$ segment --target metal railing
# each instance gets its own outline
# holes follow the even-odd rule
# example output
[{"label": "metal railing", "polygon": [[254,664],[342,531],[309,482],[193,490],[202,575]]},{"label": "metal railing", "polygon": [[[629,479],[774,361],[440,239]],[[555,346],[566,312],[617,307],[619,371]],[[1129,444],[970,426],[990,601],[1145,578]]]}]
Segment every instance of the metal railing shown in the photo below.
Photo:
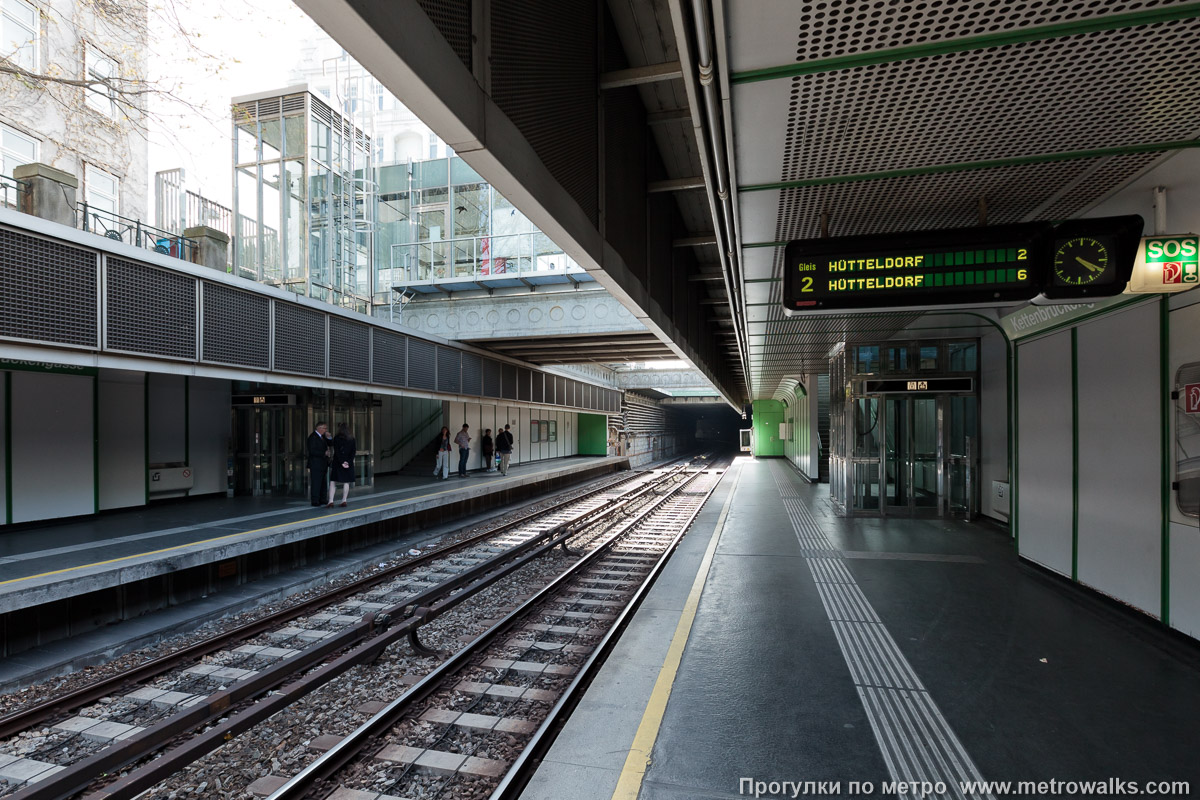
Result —
[{"label": "metal railing", "polygon": [[12,177],[0,174],[0,206],[20,210],[21,204],[21,196],[28,193],[30,184],[26,181],[19,180]]},{"label": "metal railing", "polygon": [[87,202],[80,202],[77,207],[77,215],[81,229],[90,232],[152,251],[173,256],[191,262],[198,244],[196,241],[146,224],[141,221],[124,217],[109,211],[88,206]]},{"label": "metal railing", "polygon": [[542,232],[474,237],[391,245],[392,285],[427,283],[450,279],[482,279],[538,273],[554,273],[583,272],[581,268]]}]

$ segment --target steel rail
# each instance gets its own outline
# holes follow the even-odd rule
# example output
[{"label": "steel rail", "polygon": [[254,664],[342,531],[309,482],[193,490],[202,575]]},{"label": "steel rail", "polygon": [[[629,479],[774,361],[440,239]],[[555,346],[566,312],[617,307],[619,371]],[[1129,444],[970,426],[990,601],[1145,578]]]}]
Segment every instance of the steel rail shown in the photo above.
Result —
[{"label": "steel rail", "polygon": [[705,472],[701,470],[693,473],[671,491],[659,497],[656,501],[625,521],[590,552],[513,611],[432,671],[394,701],[270,795],[266,800],[300,800],[315,786],[326,781],[358,756],[371,742],[398,723],[412,706],[422,701],[443,686],[444,682],[468,665],[473,658],[519,620],[531,612],[604,555],[610,547]]},{"label": "steel rail", "polygon": [[[120,674],[88,685],[0,718],[0,739],[6,739],[56,716],[92,703],[125,687],[139,685],[181,664],[196,660],[227,647],[232,643],[259,635],[279,625],[363,591],[429,562],[477,544],[482,541],[557,511],[557,506],[526,514],[464,540],[428,551],[394,566],[346,585],[324,592],[297,605],[273,613],[146,662]],[[631,474],[567,501],[573,503],[601,493],[634,479],[639,473]]]},{"label": "steel rail", "polygon": [[[705,494],[704,498],[683,523],[679,531],[656,562],[574,678],[490,796],[488,800],[511,800],[521,794],[570,715],[581,700],[583,695],[606,662],[620,637],[663,570],[684,536],[720,484],[719,478]],[[727,467],[719,469],[713,467],[712,472],[727,472]]]},{"label": "steel rail", "polygon": [[[576,535],[580,529],[622,512],[625,506],[687,468],[681,464],[602,509],[585,511],[417,595],[365,617],[358,622],[251,676],[207,697],[206,701],[181,711],[10,796],[7,800],[64,800],[84,790],[99,777],[117,771],[160,750],[164,744],[280,686],[295,674],[312,668],[334,654],[348,651],[266,700],[260,700],[236,717],[238,725],[218,725],[89,797],[104,798],[133,797],[245,729],[268,717],[357,664],[374,660],[389,645],[469,597]],[[418,619],[412,617],[388,631],[390,624],[403,613],[426,608],[427,612]]]}]

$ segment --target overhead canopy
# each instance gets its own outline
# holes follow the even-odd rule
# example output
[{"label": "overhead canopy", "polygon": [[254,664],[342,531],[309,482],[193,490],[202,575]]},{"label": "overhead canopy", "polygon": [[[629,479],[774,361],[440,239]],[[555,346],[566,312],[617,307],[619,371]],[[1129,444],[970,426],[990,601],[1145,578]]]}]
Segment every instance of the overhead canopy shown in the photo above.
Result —
[{"label": "overhead canopy", "polygon": [[380,5],[354,0],[301,0],[299,4],[641,320],[671,353],[696,365],[731,403],[772,396],[785,378],[827,370],[829,351],[841,342],[944,335],[974,336],[991,329],[998,311],[873,313],[783,317],[780,292],[783,246],[788,240],[1074,218],[1163,160],[1195,147],[1200,133],[1200,2],[879,2],[875,0],[692,0],[516,2],[512,0],[402,0]]}]

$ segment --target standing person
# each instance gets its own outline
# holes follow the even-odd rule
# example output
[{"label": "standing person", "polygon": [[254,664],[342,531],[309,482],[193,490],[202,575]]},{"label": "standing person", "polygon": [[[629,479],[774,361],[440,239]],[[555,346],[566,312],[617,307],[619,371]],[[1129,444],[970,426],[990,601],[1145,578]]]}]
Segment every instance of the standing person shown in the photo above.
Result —
[{"label": "standing person", "polygon": [[437,460],[435,463],[434,476],[443,480],[448,479],[448,475],[450,455],[452,451],[452,441],[449,428],[443,425],[436,441],[438,445],[437,450]]},{"label": "standing person", "polygon": [[464,479],[467,475],[466,465],[469,455],[471,438],[468,433],[469,425],[464,423],[461,430],[456,436],[454,442],[459,448],[459,457],[458,476]]},{"label": "standing person", "polygon": [[510,427],[507,423],[502,431],[496,436],[496,448],[501,457],[499,468],[502,475],[507,475],[514,439],[510,431]]},{"label": "standing person", "polygon": [[313,506],[324,506],[327,501],[327,488],[326,478],[328,463],[328,455],[329,439],[328,428],[325,422],[318,422],[314,430],[307,438],[307,448],[308,466],[310,474],[310,499]]},{"label": "standing person", "polygon": [[351,484],[355,481],[354,464],[356,453],[356,441],[350,434],[348,424],[344,422],[339,424],[337,435],[333,438],[332,451],[332,467],[328,495],[328,507],[333,507],[335,499],[337,483],[343,483],[343,492],[341,506],[346,507]]},{"label": "standing person", "polygon": [[491,429],[485,429],[481,439],[481,456],[484,466],[486,472],[494,472],[495,466],[493,459],[494,447]]}]

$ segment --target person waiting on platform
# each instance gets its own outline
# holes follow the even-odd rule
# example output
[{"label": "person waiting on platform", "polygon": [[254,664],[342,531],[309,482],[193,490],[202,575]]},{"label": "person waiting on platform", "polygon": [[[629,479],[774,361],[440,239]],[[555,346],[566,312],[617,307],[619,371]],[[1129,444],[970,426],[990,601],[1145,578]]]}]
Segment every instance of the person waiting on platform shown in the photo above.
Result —
[{"label": "person waiting on platform", "polygon": [[501,474],[506,476],[508,471],[509,463],[512,452],[514,441],[513,435],[510,431],[510,427],[507,423],[502,431],[496,436],[496,448],[501,458],[499,466],[499,470]]},{"label": "person waiting on platform", "polygon": [[318,422],[313,432],[308,436],[307,443],[308,466],[310,474],[310,498],[312,506],[322,506],[328,501],[326,477],[327,478],[329,438],[327,425],[323,422]]},{"label": "person waiting on platform", "polygon": [[493,472],[495,469],[495,464],[493,460],[494,444],[491,429],[485,429],[481,439],[481,457],[485,472]]},{"label": "person waiting on platform", "polygon": [[467,477],[467,463],[469,456],[471,438],[468,433],[469,425],[464,423],[461,430],[456,436],[454,441],[459,448],[459,458],[458,475],[461,479]]},{"label": "person waiting on platform", "polygon": [[435,442],[437,443],[437,460],[435,463],[434,476],[444,480],[448,479],[448,474],[450,457],[452,450],[452,439],[448,427],[443,426]]},{"label": "person waiting on platform", "polygon": [[348,423],[339,423],[337,435],[333,438],[332,451],[332,467],[328,495],[328,507],[333,507],[335,500],[337,482],[343,484],[343,492],[341,506],[346,508],[351,484],[355,481],[354,464],[356,453],[356,440],[350,435]]}]

